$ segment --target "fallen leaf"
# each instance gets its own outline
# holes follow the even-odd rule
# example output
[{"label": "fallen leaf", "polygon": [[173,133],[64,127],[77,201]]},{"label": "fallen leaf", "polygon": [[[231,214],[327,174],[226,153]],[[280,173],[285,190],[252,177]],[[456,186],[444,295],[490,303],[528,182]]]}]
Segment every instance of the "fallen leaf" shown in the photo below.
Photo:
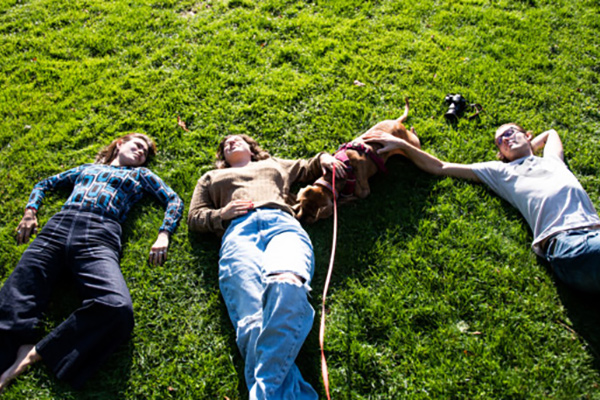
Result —
[{"label": "fallen leaf", "polygon": [[178,126],[182,128],[185,132],[189,132],[189,131],[184,121],[182,120],[181,119],[179,115],[177,117],[178,123],[177,121]]}]

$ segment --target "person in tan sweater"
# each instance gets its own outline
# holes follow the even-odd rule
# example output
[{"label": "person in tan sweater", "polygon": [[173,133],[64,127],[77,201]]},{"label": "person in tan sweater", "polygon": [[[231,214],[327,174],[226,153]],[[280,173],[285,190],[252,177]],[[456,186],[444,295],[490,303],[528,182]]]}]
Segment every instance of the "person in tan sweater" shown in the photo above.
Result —
[{"label": "person in tan sweater", "polygon": [[236,342],[245,362],[245,376],[250,399],[317,399],[317,393],[303,378],[294,361],[312,326],[314,313],[307,297],[314,268],[314,257],[312,245],[308,235],[294,217],[294,213],[287,201],[292,183],[313,181],[322,174],[325,168],[331,169],[335,166],[336,174],[342,178],[345,174],[342,164],[331,155],[322,153],[309,160],[285,160],[272,157],[247,135],[233,135],[222,139],[217,152],[217,169],[208,172],[199,179],[192,198],[187,221],[191,231],[215,233],[222,236],[219,265],[219,285],[232,322],[236,330]]}]

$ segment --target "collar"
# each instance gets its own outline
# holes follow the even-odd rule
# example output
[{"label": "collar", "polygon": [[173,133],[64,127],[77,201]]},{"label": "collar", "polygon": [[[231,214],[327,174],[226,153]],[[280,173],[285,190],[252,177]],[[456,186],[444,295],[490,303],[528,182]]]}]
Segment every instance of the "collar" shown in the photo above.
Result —
[{"label": "collar", "polygon": [[322,177],[320,177],[314,184],[325,188],[331,192],[333,194],[334,194],[336,201],[339,195],[335,189],[332,185],[332,184],[327,181]]}]

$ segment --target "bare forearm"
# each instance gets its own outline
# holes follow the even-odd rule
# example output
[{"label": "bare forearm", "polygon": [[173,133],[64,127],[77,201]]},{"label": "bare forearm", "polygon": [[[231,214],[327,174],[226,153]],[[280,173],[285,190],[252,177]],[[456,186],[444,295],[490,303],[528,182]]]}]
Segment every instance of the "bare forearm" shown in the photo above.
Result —
[{"label": "bare forearm", "polygon": [[471,166],[467,164],[450,163],[439,160],[438,158],[405,142],[405,145],[403,146],[404,154],[415,163],[415,165],[424,171],[439,176],[447,176],[466,179],[476,182],[480,182],[480,180],[473,170]]},{"label": "bare forearm", "polygon": [[434,156],[413,146],[407,142],[403,142],[400,149],[405,155],[408,158],[418,167],[424,171],[436,175],[443,175],[443,172],[445,163],[440,160]]},{"label": "bare forearm", "polygon": [[544,144],[545,143],[544,151],[543,156],[555,156],[564,161],[564,152],[562,142],[557,132],[553,129],[551,129],[537,136],[545,136]]},{"label": "bare forearm", "polygon": [[531,144],[534,151],[535,152],[536,152],[545,146],[546,143],[551,132],[556,132],[553,130],[549,130],[539,134],[531,140]]},{"label": "bare forearm", "polygon": [[447,163],[426,152],[404,140],[388,134],[370,134],[365,135],[365,142],[377,142],[385,146],[377,152],[391,152],[394,154],[401,154],[408,158],[422,170],[431,174],[443,176],[449,176],[467,179],[478,182],[479,179],[469,164],[463,164]]}]

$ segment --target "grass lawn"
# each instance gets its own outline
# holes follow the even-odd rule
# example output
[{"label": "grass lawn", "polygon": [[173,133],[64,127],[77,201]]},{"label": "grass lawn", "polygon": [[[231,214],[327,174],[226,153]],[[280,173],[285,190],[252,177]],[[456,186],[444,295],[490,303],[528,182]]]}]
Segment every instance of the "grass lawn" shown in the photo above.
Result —
[{"label": "grass lawn", "polygon": [[[17,246],[14,233],[33,185],[42,178],[92,160],[99,148],[120,134],[139,130],[156,138],[160,152],[150,166],[189,203],[197,178],[211,168],[217,143],[225,134],[248,133],[274,155],[287,158],[307,158],[322,150],[331,151],[379,121],[401,115],[405,96],[412,100],[408,123],[416,127],[424,149],[447,161],[467,163],[494,159],[493,132],[502,123],[514,121],[537,133],[555,127],[564,141],[566,161],[600,209],[600,50],[598,42],[600,3],[590,0],[371,0],[298,1],[294,0],[0,0],[0,282],[8,277],[26,246]],[[600,399],[600,298],[575,294],[555,281],[546,263],[530,251],[531,232],[517,212],[482,185],[429,176],[401,157],[388,162],[389,173],[372,179],[372,196],[340,209],[337,257],[328,303],[326,349],[334,399]],[[218,237],[190,234],[184,223],[172,238],[169,261],[162,267],[151,267],[145,261],[162,219],[162,206],[148,197],[135,207],[125,224],[122,269],[133,297],[136,322],[133,337],[80,392],[56,380],[43,365],[37,365],[12,384],[2,396],[11,399],[246,399],[243,365],[217,284]],[[314,242],[317,262],[311,302],[318,311],[331,247],[332,220],[306,227]],[[297,361],[305,377],[324,396],[320,374],[317,321]],[[485,109],[477,119],[462,118],[454,127],[444,120],[444,95],[457,92]],[[42,329],[51,330],[77,303],[77,295],[67,286],[58,289]],[[62,206],[67,192],[48,195],[38,217],[42,225]],[[178,115],[190,131],[177,127]]]}]

